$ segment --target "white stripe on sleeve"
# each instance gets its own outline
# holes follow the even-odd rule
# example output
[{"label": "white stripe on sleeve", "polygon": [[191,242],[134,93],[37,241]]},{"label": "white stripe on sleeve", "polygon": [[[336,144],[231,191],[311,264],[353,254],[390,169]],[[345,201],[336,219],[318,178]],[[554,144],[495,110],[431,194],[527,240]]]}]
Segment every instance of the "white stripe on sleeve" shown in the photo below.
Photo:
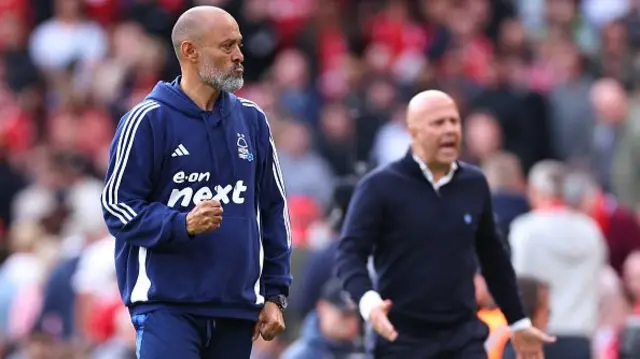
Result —
[{"label": "white stripe on sleeve", "polygon": [[118,194],[119,188],[135,138],[138,127],[145,116],[152,110],[160,106],[156,101],[148,100],[139,104],[131,110],[124,123],[117,144],[115,165],[102,193],[101,201],[103,206],[106,210],[117,218],[125,225],[134,218],[137,214],[132,208],[125,203],[118,203]]}]

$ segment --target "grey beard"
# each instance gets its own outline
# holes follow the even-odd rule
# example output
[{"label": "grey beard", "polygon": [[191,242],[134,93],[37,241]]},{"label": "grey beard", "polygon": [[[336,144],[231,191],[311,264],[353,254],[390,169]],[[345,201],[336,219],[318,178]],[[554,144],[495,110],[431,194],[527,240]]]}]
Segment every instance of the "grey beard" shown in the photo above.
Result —
[{"label": "grey beard", "polygon": [[231,74],[224,74],[217,71],[211,71],[214,73],[200,73],[200,76],[203,81],[216,90],[230,92],[234,92],[242,88],[244,84],[244,79],[240,76],[236,77]]},{"label": "grey beard", "polygon": [[229,75],[221,77],[215,77],[212,82],[209,83],[213,88],[219,91],[233,92],[237,91],[243,87],[244,83],[244,79],[241,77],[236,77]]}]

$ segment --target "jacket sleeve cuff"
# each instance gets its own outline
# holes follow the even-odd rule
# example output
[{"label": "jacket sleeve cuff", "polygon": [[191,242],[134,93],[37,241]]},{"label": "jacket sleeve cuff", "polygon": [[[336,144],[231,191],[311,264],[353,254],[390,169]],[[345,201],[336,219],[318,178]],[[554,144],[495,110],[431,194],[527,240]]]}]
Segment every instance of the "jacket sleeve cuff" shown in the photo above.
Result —
[{"label": "jacket sleeve cuff", "polygon": [[524,318],[522,319],[517,321],[510,325],[509,327],[512,333],[515,332],[526,329],[530,328],[533,326],[531,320],[528,318]]},{"label": "jacket sleeve cuff", "polygon": [[181,243],[190,241],[196,237],[188,234],[187,229],[187,225],[186,218],[188,213],[178,213],[175,218],[173,222],[173,231],[175,242]]},{"label": "jacket sleeve cuff", "polygon": [[362,317],[365,321],[368,321],[371,312],[376,306],[380,305],[383,301],[380,295],[375,291],[369,290],[362,296],[359,302],[359,310]]},{"label": "jacket sleeve cuff", "polygon": [[290,296],[289,295],[289,288],[286,286],[274,286],[272,285],[267,287],[265,291],[265,299],[268,298],[274,297],[279,295],[283,295],[286,297]]}]

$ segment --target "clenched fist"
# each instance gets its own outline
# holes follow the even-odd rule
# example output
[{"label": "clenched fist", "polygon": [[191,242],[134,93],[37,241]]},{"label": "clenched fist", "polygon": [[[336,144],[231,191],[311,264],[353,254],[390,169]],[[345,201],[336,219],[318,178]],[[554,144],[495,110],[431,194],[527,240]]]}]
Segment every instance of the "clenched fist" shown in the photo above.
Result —
[{"label": "clenched fist", "polygon": [[213,200],[199,202],[188,214],[186,220],[187,231],[189,235],[195,235],[215,230],[219,228],[221,223],[223,210],[219,201]]}]

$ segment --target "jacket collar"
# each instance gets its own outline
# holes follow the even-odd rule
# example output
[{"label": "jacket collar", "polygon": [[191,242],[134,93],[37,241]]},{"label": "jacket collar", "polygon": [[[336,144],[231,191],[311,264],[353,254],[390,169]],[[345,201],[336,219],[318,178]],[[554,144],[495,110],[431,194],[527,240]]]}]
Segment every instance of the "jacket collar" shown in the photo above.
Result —
[{"label": "jacket collar", "polygon": [[408,169],[415,175],[423,177],[437,190],[443,186],[451,182],[455,174],[459,169],[460,167],[457,161],[453,162],[450,171],[436,182],[435,183],[433,174],[425,163],[419,158],[409,149],[403,160]]}]

